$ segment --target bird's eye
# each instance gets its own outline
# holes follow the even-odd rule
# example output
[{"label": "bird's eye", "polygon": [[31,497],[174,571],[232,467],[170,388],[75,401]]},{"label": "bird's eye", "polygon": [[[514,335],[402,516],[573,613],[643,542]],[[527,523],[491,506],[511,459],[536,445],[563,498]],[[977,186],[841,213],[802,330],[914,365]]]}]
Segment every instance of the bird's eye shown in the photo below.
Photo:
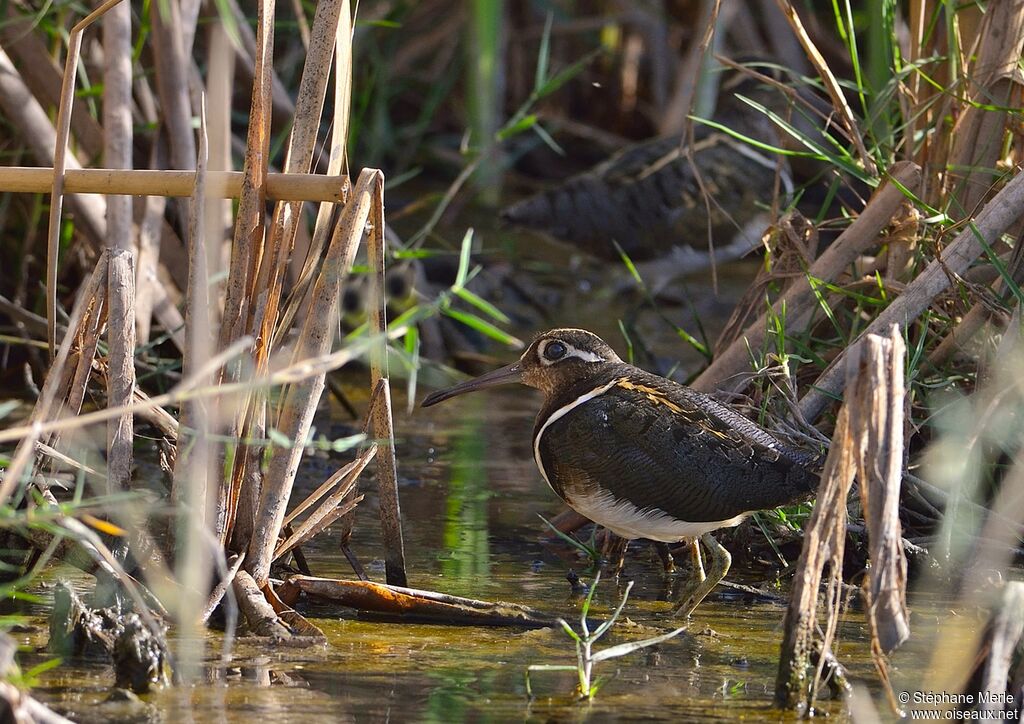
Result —
[{"label": "bird's eye", "polygon": [[551,361],[555,361],[564,357],[567,352],[567,348],[565,344],[558,341],[554,341],[545,346],[543,353],[545,358]]}]

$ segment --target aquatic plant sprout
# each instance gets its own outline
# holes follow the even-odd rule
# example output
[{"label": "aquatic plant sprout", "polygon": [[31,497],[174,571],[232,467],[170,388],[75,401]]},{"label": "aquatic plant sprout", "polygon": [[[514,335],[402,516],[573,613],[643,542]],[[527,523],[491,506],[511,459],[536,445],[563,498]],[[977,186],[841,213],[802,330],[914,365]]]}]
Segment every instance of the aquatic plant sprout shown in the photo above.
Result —
[{"label": "aquatic plant sprout", "polygon": [[578,678],[576,692],[580,700],[592,700],[603,682],[593,679],[593,666],[599,662],[624,656],[644,648],[659,644],[672,638],[686,630],[688,626],[683,626],[659,636],[612,646],[597,652],[592,651],[594,644],[611,629],[618,620],[627,601],[634,582],[629,581],[618,605],[611,617],[591,632],[587,620],[594,593],[600,580],[600,573],[598,573],[582,605],[580,619],[580,627],[581,633],[577,633],[564,619],[559,618],[558,622],[566,633],[575,643],[577,661],[576,665],[562,665],[534,664],[527,667],[525,673],[525,685],[528,698],[534,698],[530,676],[531,671],[576,671]]}]

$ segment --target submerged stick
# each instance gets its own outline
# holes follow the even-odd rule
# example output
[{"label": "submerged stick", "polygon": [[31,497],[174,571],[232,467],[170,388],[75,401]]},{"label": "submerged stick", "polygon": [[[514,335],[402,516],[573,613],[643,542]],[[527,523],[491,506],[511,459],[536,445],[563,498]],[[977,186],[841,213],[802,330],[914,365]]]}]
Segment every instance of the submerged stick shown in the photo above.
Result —
[{"label": "submerged stick", "polygon": [[291,576],[282,587],[282,595],[288,597],[302,592],[315,597],[328,599],[363,612],[411,620],[462,625],[516,626],[527,628],[544,628],[557,626],[557,618],[519,604],[481,601],[434,592],[363,581],[354,581],[298,576]]}]

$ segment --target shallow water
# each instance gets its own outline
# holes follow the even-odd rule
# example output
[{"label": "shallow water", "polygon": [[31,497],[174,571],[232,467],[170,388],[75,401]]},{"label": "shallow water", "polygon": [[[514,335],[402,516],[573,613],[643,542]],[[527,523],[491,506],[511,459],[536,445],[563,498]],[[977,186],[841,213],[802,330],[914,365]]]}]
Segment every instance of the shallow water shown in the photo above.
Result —
[{"label": "shallow water", "polygon": [[[109,667],[97,665],[65,665],[45,675],[37,696],[79,721],[143,720],[162,710],[170,722],[184,715],[201,722],[250,721],[256,716],[271,716],[280,721],[367,721],[614,720],[761,719],[780,716],[770,707],[784,609],[721,592],[700,606],[687,632],[655,648],[597,664],[596,675],[608,678],[591,704],[577,704],[573,699],[574,673],[540,672],[533,674],[534,701],[527,701],[523,674],[529,664],[573,664],[574,648],[563,631],[392,624],[335,618],[336,608],[310,604],[304,611],[328,635],[329,645],[300,650],[255,648],[241,639],[230,666],[218,662],[219,636],[211,636],[205,681],[192,688],[175,688],[146,697],[149,710],[104,702],[113,678]],[[537,400],[529,390],[512,389],[458,399],[408,417],[397,412],[404,530],[411,586],[478,598],[520,602],[577,622],[580,600],[572,596],[564,574],[578,564],[562,548],[543,545],[545,528],[536,515],[553,516],[562,507],[542,481],[530,457],[529,442]],[[607,580],[597,588],[592,616],[601,620],[616,602],[626,579],[636,583],[624,613],[629,621],[612,631],[604,645],[655,635],[680,624],[668,614],[664,575],[652,550],[634,547],[619,585]],[[369,483],[353,546],[376,580],[383,579],[373,486]],[[305,550],[315,575],[353,577],[330,532]],[[309,491],[345,459],[323,456],[306,465],[300,487]],[[855,673],[870,676],[866,645],[845,638],[842,659]],[[37,647],[45,643],[45,631],[21,635],[23,642]],[[837,702],[825,702],[823,710],[842,715],[843,707]],[[27,665],[46,657],[28,656]]]},{"label": "shallow water", "polygon": [[[247,721],[263,716],[279,721],[580,721],[793,719],[771,707],[784,608],[721,588],[697,609],[686,632],[660,646],[597,664],[595,673],[604,683],[591,704],[574,700],[574,672],[538,672],[532,675],[535,699],[527,700],[524,677],[528,664],[574,664],[574,646],[562,630],[521,631],[512,629],[383,623],[358,619],[327,605],[305,602],[300,609],[328,636],[328,645],[302,649],[273,649],[239,640],[230,663],[220,662],[220,634],[209,636],[205,669],[195,687],[176,687],[145,697],[145,706],[106,702],[114,676],[107,665],[67,664],[43,675],[36,696],[79,721],[193,720],[198,722]],[[533,462],[530,441],[539,395],[525,388],[508,388],[458,398],[437,407],[407,414],[403,383],[394,384],[401,500],[410,586],[464,596],[521,603],[567,619],[578,628],[580,599],[571,594],[565,573],[586,566],[563,546],[547,543],[548,531],[537,515],[552,517],[563,507],[543,482]],[[602,581],[595,596],[591,620],[602,620],[617,603],[627,580],[635,582],[623,619],[598,647],[654,636],[681,624],[669,614],[668,584],[652,549],[634,544],[620,581]],[[713,295],[708,278],[691,284],[692,307],[666,311],[675,323],[692,330],[699,314],[713,337],[754,268],[742,267],[723,276],[723,295]],[[584,283],[565,285],[557,326],[588,325],[621,351],[616,298],[594,303]],[[374,580],[383,580],[382,551],[372,479],[367,474],[352,547]],[[663,319],[649,314],[638,319],[654,354],[680,361],[682,378],[699,364],[699,355],[669,332]],[[841,632],[840,659],[856,680],[875,681],[861,616],[851,613]],[[315,576],[354,578],[338,547],[337,532],[328,531],[303,550]],[[303,460],[294,500],[299,500],[349,459],[343,455],[319,453]],[[48,592],[42,589],[43,603],[30,606],[36,632],[17,635],[30,650],[44,646]],[[342,437],[344,413],[332,406],[315,423],[333,437]],[[849,717],[844,702],[824,701],[818,710],[842,721]],[[365,374],[348,380],[358,407],[365,392]],[[68,577],[89,589],[92,580],[62,568],[47,578]],[[34,652],[23,659],[27,667],[49,656]],[[738,566],[729,577],[737,581],[752,574]],[[593,573],[579,570],[589,582]]]}]

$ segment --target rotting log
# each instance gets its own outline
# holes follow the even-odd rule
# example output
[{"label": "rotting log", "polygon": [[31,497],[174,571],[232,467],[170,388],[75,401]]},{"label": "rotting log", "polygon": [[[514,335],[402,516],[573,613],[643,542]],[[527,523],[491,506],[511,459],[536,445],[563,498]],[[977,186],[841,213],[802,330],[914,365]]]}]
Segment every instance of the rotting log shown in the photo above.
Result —
[{"label": "rotting log", "polygon": [[[831,447],[822,473],[816,501],[804,533],[804,543],[797,563],[784,625],[784,632],[775,689],[775,704],[779,707],[808,713],[817,689],[817,680],[824,662],[829,658],[830,633],[835,630],[831,625],[823,641],[816,641],[818,601],[818,591],[825,562],[830,565],[830,587],[835,591],[841,581],[841,570],[845,541],[847,513],[846,500],[854,475],[854,453],[849,434],[849,411],[845,405],[839,413]],[[839,597],[833,596],[831,602],[837,609]],[[834,621],[837,610],[832,610],[829,618]],[[819,661],[818,668],[812,664],[816,655]]]},{"label": "rotting log", "polygon": [[869,542],[870,567],[864,586],[866,601],[865,609],[872,635],[884,653],[890,653],[910,637],[909,616],[906,603],[907,563],[902,545],[899,511],[904,449],[904,369],[905,345],[895,324],[888,338],[870,335],[857,345],[854,361],[850,366],[846,387],[850,414],[850,428],[854,440],[857,477]]},{"label": "rotting log", "polygon": [[288,578],[279,589],[282,597],[287,602],[294,602],[300,593],[332,601],[365,614],[405,621],[484,626],[503,626],[527,628],[544,628],[557,626],[557,618],[519,604],[500,602],[489,602],[422,590],[370,582],[332,579],[296,575]]}]

